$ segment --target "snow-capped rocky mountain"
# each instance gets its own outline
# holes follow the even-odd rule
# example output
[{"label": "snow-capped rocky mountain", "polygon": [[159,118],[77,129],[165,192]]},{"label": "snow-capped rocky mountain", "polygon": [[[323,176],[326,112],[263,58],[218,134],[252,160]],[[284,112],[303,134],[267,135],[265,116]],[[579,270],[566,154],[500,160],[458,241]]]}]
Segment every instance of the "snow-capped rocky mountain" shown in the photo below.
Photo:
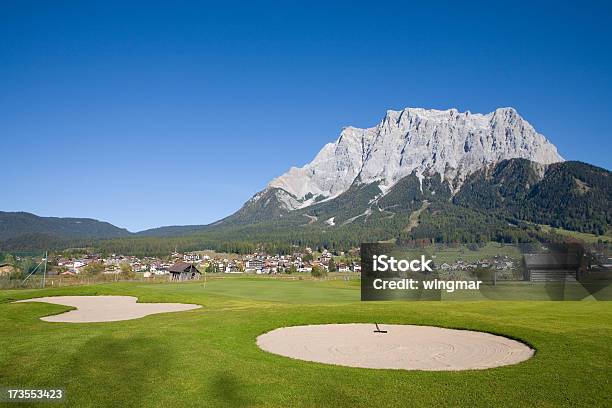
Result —
[{"label": "snow-capped rocky mountain", "polygon": [[346,191],[356,180],[363,183],[379,181],[381,190],[385,191],[401,179],[414,171],[419,178],[437,173],[450,184],[453,191],[459,188],[466,176],[486,165],[513,158],[525,158],[538,163],[547,164],[563,161],[555,146],[536,130],[512,108],[501,108],[485,115],[459,111],[452,109],[443,111],[431,109],[407,108],[400,111],[389,110],[382,121],[374,127],[363,129],[352,127],[345,128],[336,142],[326,144],[312,162],[300,168],[293,167],[286,173],[270,182],[267,188],[278,188],[290,194],[281,194],[281,200],[290,208],[306,207],[318,199],[330,199]]},{"label": "snow-capped rocky mountain", "polygon": [[367,184],[376,182],[384,194],[401,179],[413,173],[421,180],[425,177],[439,174],[453,192],[458,190],[467,176],[484,167],[505,159],[524,158],[542,164],[548,164],[563,161],[555,146],[539,133],[512,108],[501,108],[487,114],[474,114],[451,109],[443,111],[418,108],[407,108],[400,111],[389,110],[381,122],[376,126],[364,129],[352,127],[345,128],[336,142],[325,145],[312,162],[300,168],[293,167],[286,173],[271,181],[265,189],[253,197],[248,203],[252,204],[264,197],[268,200],[274,199],[287,210],[307,207],[317,202],[331,199],[347,191],[354,183]]},{"label": "snow-capped rocky mountain", "polygon": [[563,161],[555,146],[536,130],[512,108],[501,108],[487,114],[460,112],[456,109],[442,110],[414,108],[407,108],[400,111],[389,110],[381,122],[373,127],[364,129],[352,127],[343,129],[338,140],[323,147],[313,161],[300,168],[293,167],[286,173],[270,182],[266,188],[255,195],[231,219],[249,221],[278,217],[289,211],[306,208],[336,199],[353,188],[376,184],[375,195],[371,200],[377,201],[391,191],[402,180],[409,176],[418,179],[417,188],[423,192],[424,181],[436,176],[452,195],[458,192],[469,175],[507,159],[526,159],[544,166]]}]

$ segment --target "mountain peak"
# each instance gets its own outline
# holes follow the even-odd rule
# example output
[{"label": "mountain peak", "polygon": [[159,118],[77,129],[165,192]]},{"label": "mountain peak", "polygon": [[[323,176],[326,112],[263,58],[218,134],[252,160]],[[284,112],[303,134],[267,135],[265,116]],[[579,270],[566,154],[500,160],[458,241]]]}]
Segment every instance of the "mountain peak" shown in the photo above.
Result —
[{"label": "mountain peak", "polygon": [[460,187],[465,177],[483,167],[506,159],[523,158],[542,164],[548,164],[563,161],[556,148],[512,107],[499,108],[487,114],[460,112],[456,109],[440,110],[409,107],[401,110],[388,110],[379,124],[370,128],[345,127],[336,142],[326,144],[313,161],[300,168],[293,167],[286,173],[270,182],[267,188],[283,190],[296,200],[291,200],[291,207],[305,207],[317,200],[333,198],[344,192],[355,182],[368,183],[377,182],[384,192],[405,176],[414,173],[420,178],[438,173],[444,181],[448,182],[453,191]]}]

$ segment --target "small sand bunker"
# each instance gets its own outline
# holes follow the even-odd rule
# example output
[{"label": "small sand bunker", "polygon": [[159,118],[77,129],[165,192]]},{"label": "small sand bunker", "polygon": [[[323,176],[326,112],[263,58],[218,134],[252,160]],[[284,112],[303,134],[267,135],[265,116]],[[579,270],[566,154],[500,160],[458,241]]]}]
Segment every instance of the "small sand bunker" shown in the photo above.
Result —
[{"label": "small sand bunker", "polygon": [[507,338],[482,332],[449,329],[427,326],[401,325],[380,325],[380,330],[384,330],[388,333],[375,333],[376,328],[375,324],[327,324],[279,328],[257,337],[257,345],[263,350],[284,356],[302,360],[354,367],[384,369],[393,369],[439,371],[482,369],[514,364],[527,360],[534,355],[534,350],[523,343]]},{"label": "small sand bunker", "polygon": [[173,303],[137,303],[138,298],[129,296],[58,296],[56,297],[45,297],[22,300],[14,303],[37,302],[41,302],[75,307],[76,309],[61,314],[43,317],[40,319],[45,321],[52,322],[84,323],[97,322],[106,322],[128,320],[141,318],[153,314],[171,312],[185,311],[200,308],[201,305]]}]

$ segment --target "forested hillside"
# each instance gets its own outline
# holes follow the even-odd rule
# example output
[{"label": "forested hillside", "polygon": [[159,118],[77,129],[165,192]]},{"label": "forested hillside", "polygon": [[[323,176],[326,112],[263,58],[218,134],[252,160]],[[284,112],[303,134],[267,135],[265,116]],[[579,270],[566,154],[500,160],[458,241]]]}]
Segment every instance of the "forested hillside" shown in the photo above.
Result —
[{"label": "forested hillside", "polygon": [[130,232],[125,229],[119,228],[109,223],[87,218],[74,218],[42,217],[26,212],[0,212],[0,239],[7,239],[19,237],[28,234],[45,234],[64,239],[85,238],[112,238],[124,236],[129,236]]},{"label": "forested hillside", "polygon": [[579,162],[565,162],[552,164],[546,167],[521,159],[500,162],[493,170],[484,169],[472,175],[460,191],[453,199],[453,203],[466,208],[483,210],[503,218],[521,220],[577,231],[603,235],[612,223],[612,175],[607,170]]}]

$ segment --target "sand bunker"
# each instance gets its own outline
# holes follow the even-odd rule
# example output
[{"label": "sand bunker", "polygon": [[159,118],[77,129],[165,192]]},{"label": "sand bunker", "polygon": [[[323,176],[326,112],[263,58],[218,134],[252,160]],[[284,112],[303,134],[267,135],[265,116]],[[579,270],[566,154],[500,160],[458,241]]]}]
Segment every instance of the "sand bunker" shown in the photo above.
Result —
[{"label": "sand bunker", "polygon": [[42,317],[41,320],[52,322],[86,323],[95,322],[106,322],[128,320],[141,318],[153,314],[171,312],[185,311],[200,308],[201,305],[173,303],[137,303],[137,298],[129,296],[59,296],[55,297],[45,297],[22,300],[14,303],[35,302],[41,302],[75,307],[78,309],[55,315]]},{"label": "sand bunker", "polygon": [[426,326],[400,325],[380,325],[380,329],[388,333],[373,333],[376,328],[374,324],[326,324],[280,328],[257,337],[257,345],[263,350],[284,356],[302,360],[354,367],[385,369],[394,369],[440,371],[483,369],[514,364],[527,360],[534,355],[534,350],[523,343],[508,338],[481,332],[449,329]]}]

